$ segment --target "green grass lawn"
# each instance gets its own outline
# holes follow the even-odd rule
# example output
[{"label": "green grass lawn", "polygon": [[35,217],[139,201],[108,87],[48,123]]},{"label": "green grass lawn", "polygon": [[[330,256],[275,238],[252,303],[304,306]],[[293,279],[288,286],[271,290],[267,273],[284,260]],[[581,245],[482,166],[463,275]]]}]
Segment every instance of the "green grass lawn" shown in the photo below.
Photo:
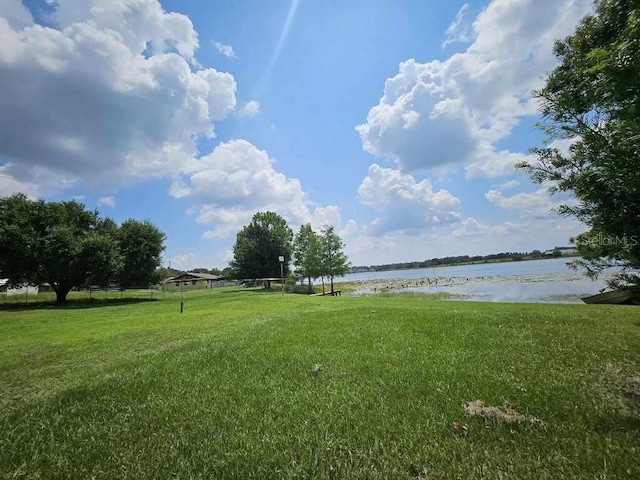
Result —
[{"label": "green grass lawn", "polygon": [[[253,478],[339,478],[460,479],[479,478],[530,479],[640,478],[640,311],[637,307],[443,302],[412,298],[311,297],[225,288],[214,292],[191,292],[181,315],[178,296],[146,302],[73,304],[66,308],[5,306],[0,312],[0,478],[126,479]],[[464,401],[481,400],[494,407],[508,403],[521,414],[541,420],[514,425],[464,413]],[[316,376],[310,372],[315,364],[321,365]]]}]

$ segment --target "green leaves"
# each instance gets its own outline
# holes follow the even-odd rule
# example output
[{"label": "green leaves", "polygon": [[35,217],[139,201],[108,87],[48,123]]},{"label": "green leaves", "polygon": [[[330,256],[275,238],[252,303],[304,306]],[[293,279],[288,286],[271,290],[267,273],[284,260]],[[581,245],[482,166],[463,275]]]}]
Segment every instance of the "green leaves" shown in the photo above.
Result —
[{"label": "green leaves", "polygon": [[101,219],[97,211],[88,211],[78,202],[55,202],[33,201],[20,194],[0,199],[0,275],[8,277],[11,285],[50,283],[58,295],[58,302],[63,303],[70,288],[92,285],[104,286],[119,280],[128,282],[123,286],[146,286],[152,281],[156,268],[159,264],[165,235],[149,222],[126,221],[120,228],[112,219]]},{"label": "green leaves", "polygon": [[347,273],[350,267],[348,259],[343,250],[344,244],[339,236],[335,232],[333,226],[325,226],[322,230],[320,245],[322,264],[322,268],[323,274],[331,278],[338,276],[342,276]]},{"label": "green leaves", "polygon": [[[640,81],[640,7],[637,2],[628,0],[601,0],[596,3],[595,13],[583,19],[573,35],[556,43],[554,51],[561,64],[549,74],[544,88],[532,93],[541,103],[541,111],[545,120],[541,128],[546,134],[546,146],[558,139],[574,139],[574,143],[567,153],[553,148],[531,149],[538,161],[517,165],[529,174],[534,182],[547,184],[551,193],[559,191],[572,192],[578,202],[577,206],[563,206],[558,211],[576,218],[592,229],[582,239],[589,237],[589,247],[579,249],[589,265],[583,265],[588,273],[596,275],[610,264],[618,264],[636,271],[640,269],[640,243],[631,240],[640,238]],[[594,246],[593,240],[613,238],[629,240]]]},{"label": "green leaves", "polygon": [[325,226],[319,234],[314,231],[309,223],[302,225],[295,237],[283,218],[273,212],[259,212],[254,215],[251,223],[243,228],[238,234],[234,248],[234,260],[230,263],[238,279],[277,278],[280,273],[280,264],[278,258],[281,254],[285,259],[284,266],[286,275],[292,255],[297,274],[307,278],[330,277],[343,276],[351,267],[343,251],[344,244],[332,226]]},{"label": "green leaves", "polygon": [[164,249],[165,234],[156,227],[149,219],[142,222],[132,219],[128,219],[122,224],[117,232],[117,238],[123,262],[119,277],[120,288],[146,287],[158,280],[157,270],[161,263],[161,254]]},{"label": "green leaves", "polygon": [[343,275],[348,272],[350,265],[346,256],[343,251],[345,245],[335,232],[333,226],[326,226],[322,229],[320,234],[315,233],[311,226],[307,224],[301,226],[294,243],[295,264],[297,268],[297,272],[307,278],[328,277],[333,281],[334,277]]},{"label": "green leaves", "polygon": [[97,285],[100,286],[107,286],[114,280],[114,273],[122,271],[124,263],[122,254],[120,250],[120,246],[116,238],[108,232],[95,231],[90,233],[84,237],[78,246],[77,263],[79,270],[78,275],[85,278],[85,284],[89,286]]},{"label": "green leaves", "polygon": [[238,234],[233,248],[234,256],[231,266],[235,271],[237,278],[244,279],[269,278],[276,278],[280,276],[280,266],[279,257],[284,255],[284,274],[288,275],[292,252],[293,231],[288,227],[285,219],[274,212],[258,212],[253,217],[251,223],[243,228]]},{"label": "green leaves", "polygon": [[306,224],[301,226],[299,231],[294,240],[294,263],[297,273],[304,277],[311,278],[316,278],[322,275],[322,268],[321,264],[322,260],[320,254],[320,238],[313,230],[310,224]]}]

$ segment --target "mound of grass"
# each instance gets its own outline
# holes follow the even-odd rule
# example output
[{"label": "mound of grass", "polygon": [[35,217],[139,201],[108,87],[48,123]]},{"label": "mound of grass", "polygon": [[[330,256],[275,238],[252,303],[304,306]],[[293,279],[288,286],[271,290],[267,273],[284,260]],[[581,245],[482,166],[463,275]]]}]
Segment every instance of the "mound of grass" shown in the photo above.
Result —
[{"label": "mound of grass", "polygon": [[[382,478],[421,479],[470,478],[640,478],[639,423],[636,384],[640,363],[640,326],[636,307],[561,305],[451,303],[409,298],[310,297],[239,289],[223,289],[188,296],[183,314],[179,314],[179,297],[160,297],[157,301],[102,305],[91,308],[38,308],[0,311],[0,478],[111,478],[115,479],[232,478]],[[479,415],[464,408],[476,400],[537,422],[498,422],[477,403]]]}]

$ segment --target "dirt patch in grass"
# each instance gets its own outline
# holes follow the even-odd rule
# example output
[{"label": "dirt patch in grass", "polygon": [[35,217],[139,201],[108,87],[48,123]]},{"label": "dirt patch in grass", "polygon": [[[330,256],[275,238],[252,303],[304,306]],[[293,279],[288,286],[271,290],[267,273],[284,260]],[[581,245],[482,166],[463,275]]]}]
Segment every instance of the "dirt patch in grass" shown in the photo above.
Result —
[{"label": "dirt patch in grass", "polygon": [[623,395],[627,401],[627,406],[631,414],[635,416],[640,416],[640,375],[636,375],[628,378],[626,385],[623,389]]},{"label": "dirt patch in grass", "polygon": [[614,405],[615,409],[625,416],[630,417],[640,418],[640,376],[630,365],[609,363],[601,374],[601,384],[603,387],[605,398]]},{"label": "dirt patch in grass", "polygon": [[490,420],[499,424],[518,425],[528,424],[529,425],[541,425],[542,421],[536,417],[523,414],[519,412],[509,404],[507,403],[500,407],[487,405],[482,399],[469,402],[465,402],[463,405],[466,416],[480,416],[486,420]]}]

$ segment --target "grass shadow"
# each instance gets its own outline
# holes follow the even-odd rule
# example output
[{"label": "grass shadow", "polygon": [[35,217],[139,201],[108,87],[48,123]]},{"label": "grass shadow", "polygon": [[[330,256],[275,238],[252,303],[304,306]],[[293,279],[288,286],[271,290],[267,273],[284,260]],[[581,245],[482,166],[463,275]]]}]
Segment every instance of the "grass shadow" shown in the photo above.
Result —
[{"label": "grass shadow", "polygon": [[155,298],[124,298],[122,299],[72,299],[61,305],[57,305],[51,301],[39,301],[24,303],[0,303],[0,311],[21,311],[47,309],[87,309],[127,305],[139,303],[155,302],[159,300]]},{"label": "grass shadow", "polygon": [[[274,294],[282,295],[282,289],[275,287],[277,288],[266,289],[262,287],[248,287],[244,288],[231,290],[226,290],[221,293],[228,294],[239,294],[248,293],[266,295],[276,295]],[[307,296],[312,295],[305,291],[295,291],[285,290],[285,295],[300,295]]]},{"label": "grass shadow", "polygon": [[606,433],[618,431],[627,432],[640,432],[640,418],[636,416],[631,416],[619,414],[614,416],[602,417],[596,420],[594,427],[595,430],[599,432]]},{"label": "grass shadow", "polygon": [[271,289],[266,289],[261,286],[257,287],[239,287],[232,290],[226,290],[221,293],[227,294],[250,293],[278,293],[281,291],[273,288]]}]

